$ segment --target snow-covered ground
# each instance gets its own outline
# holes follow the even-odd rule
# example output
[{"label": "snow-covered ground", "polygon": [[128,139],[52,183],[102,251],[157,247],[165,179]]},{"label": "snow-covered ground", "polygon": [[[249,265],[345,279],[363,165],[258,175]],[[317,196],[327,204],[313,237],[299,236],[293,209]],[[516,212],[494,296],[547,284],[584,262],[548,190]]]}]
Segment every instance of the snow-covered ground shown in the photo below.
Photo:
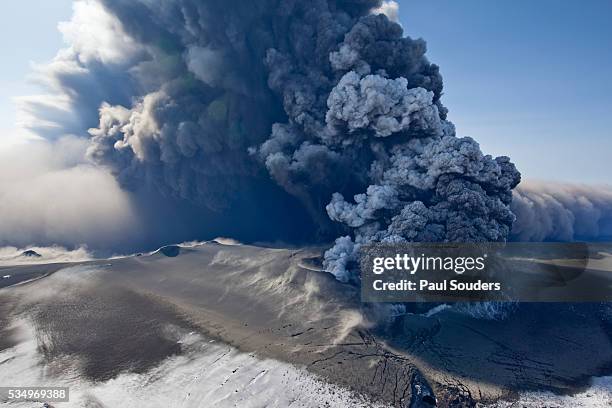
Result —
[{"label": "snow-covered ground", "polygon": [[570,396],[566,396],[556,395],[549,392],[531,392],[522,394],[519,400],[514,402],[501,402],[488,406],[488,408],[608,408],[612,407],[612,377],[600,377],[592,379],[592,384],[586,391]]},{"label": "snow-covered ground", "polygon": [[[330,384],[303,369],[271,359],[259,359],[256,355],[241,352],[232,347],[206,339],[195,333],[188,333],[180,340],[187,352],[180,356],[171,357],[157,367],[144,374],[126,373],[106,382],[92,383],[80,379],[76,371],[63,371],[61,375],[41,363],[34,331],[26,321],[19,321],[21,340],[16,346],[0,352],[0,384],[10,386],[68,386],[70,390],[70,402],[53,404],[58,408],[138,407],[159,408],[200,407],[243,407],[247,408],[264,407],[383,407],[367,402],[347,389]],[[519,401],[495,403],[488,408],[539,408],[546,407],[575,408],[612,408],[612,377],[594,378],[590,389],[573,396],[559,396],[544,392],[532,392],[523,394]],[[0,406],[19,408],[33,408],[33,402],[12,402],[0,401]]]},{"label": "snow-covered ground", "polygon": [[[76,371],[63,371],[62,375],[52,374],[53,370],[42,365],[37,349],[34,331],[27,322],[20,321],[22,341],[14,347],[0,352],[0,384],[10,386],[70,386],[70,401],[66,403],[53,403],[56,408],[81,407],[145,407],[150,408],[207,407],[247,407],[373,407],[380,406],[367,403],[350,391],[328,383],[303,369],[271,359],[259,359],[253,354],[244,353],[233,348],[204,338],[197,334],[191,333],[184,336],[181,341],[187,352],[183,355],[169,358],[157,367],[144,374],[125,373],[111,380],[94,384],[81,380]],[[0,401],[1,406],[20,408],[33,408],[33,402],[15,402],[11,403]]]},{"label": "snow-covered ground", "polygon": [[[89,260],[93,257],[84,246],[73,249],[67,249],[59,246],[45,247],[33,246],[28,248],[6,247],[0,247],[0,267],[3,266],[29,265],[68,262],[79,262]],[[23,256],[27,251],[31,251],[39,256]]]}]

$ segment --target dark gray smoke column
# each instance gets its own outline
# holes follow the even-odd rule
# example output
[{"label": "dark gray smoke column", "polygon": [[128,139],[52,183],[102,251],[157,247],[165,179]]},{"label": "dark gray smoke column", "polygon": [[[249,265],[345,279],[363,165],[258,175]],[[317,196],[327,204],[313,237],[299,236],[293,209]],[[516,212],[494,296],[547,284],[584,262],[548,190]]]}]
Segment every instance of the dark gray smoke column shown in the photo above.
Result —
[{"label": "dark gray smoke column", "polygon": [[[279,222],[269,214],[285,214],[285,219],[293,220],[292,230],[302,232],[284,235],[274,232],[260,239],[295,239],[296,235],[323,238],[332,239],[334,227],[323,210],[333,191],[343,191],[348,179],[359,173],[359,166],[350,169],[344,158],[321,145],[300,146],[300,163],[288,164],[291,174],[272,158],[268,160],[273,181],[254,151],[273,134],[272,139],[261,148],[259,155],[265,157],[287,146],[279,146],[285,127],[274,123],[297,118],[305,128],[324,119],[325,98],[337,80],[330,68],[329,56],[360,17],[379,5],[378,1],[352,0],[348,1],[206,0],[177,0],[161,2],[116,0],[100,0],[106,13],[121,23],[118,38],[130,37],[130,54],[113,65],[97,60],[87,65],[92,80],[78,82],[65,80],[71,73],[57,72],[63,83],[100,82],[107,88],[132,90],[131,103],[120,97],[103,96],[91,102],[90,111],[102,103],[98,123],[91,123],[92,144],[88,154],[95,162],[111,169],[125,188],[153,186],[165,194],[193,201],[238,225],[247,220],[260,219],[259,231],[274,231]],[[261,217],[245,216],[244,206],[260,210]],[[80,90],[65,86],[66,93],[79,95]],[[121,78],[116,72],[128,72],[127,78]],[[351,183],[357,186],[365,185],[362,179]],[[286,138],[295,137],[287,127]]]},{"label": "dark gray smoke column", "polygon": [[[167,195],[195,202],[236,224],[273,232],[276,219],[269,214],[282,214],[294,221],[293,230],[311,231],[310,239],[331,239],[344,234],[326,254],[326,267],[341,280],[350,279],[350,264],[359,245],[371,241],[504,241],[515,218],[509,209],[512,188],[519,182],[519,174],[507,157],[494,158],[482,154],[477,143],[469,138],[457,138],[440,100],[443,82],[437,66],[425,59],[425,42],[404,37],[401,27],[384,16],[370,13],[382,4],[375,0],[167,0],[99,0],[110,31],[117,37],[103,47],[76,45],[49,74],[81,115],[69,124],[71,133],[80,126],[93,128],[89,157],[111,170],[126,188],[153,187]],[[257,218],[244,211],[246,206],[263,215]],[[101,105],[94,124],[89,117]],[[40,116],[56,117],[55,113],[42,112]]]},{"label": "dark gray smoke column", "polygon": [[[521,176],[507,157],[493,158],[481,152],[478,144],[472,138],[456,138],[453,124],[446,120],[446,109],[441,105],[442,80],[437,67],[426,60],[424,42],[403,37],[401,27],[383,15],[368,15],[359,18],[338,44],[318,41],[320,37],[328,39],[326,24],[307,25],[299,35],[279,49],[269,49],[266,60],[270,71],[270,85],[283,99],[288,122],[274,125],[271,138],[260,147],[258,152],[274,179],[292,193],[303,199],[312,211],[316,212],[329,193],[334,192],[326,209],[330,218],[345,225],[350,234],[337,239],[335,245],[325,253],[325,267],[340,280],[350,281],[358,247],[366,242],[437,241],[472,242],[506,240],[515,217],[508,207],[512,198],[511,191],[519,182]],[[331,44],[323,51],[315,47],[320,43]],[[307,38],[315,38],[314,44],[308,44]]]}]

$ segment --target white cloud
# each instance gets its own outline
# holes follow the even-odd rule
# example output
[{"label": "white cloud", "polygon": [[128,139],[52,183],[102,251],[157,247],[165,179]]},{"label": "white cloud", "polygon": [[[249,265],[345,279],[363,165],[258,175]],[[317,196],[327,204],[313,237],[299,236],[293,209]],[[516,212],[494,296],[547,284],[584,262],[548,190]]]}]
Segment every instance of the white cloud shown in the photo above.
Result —
[{"label": "white cloud", "polygon": [[371,11],[372,14],[382,14],[386,15],[389,19],[394,22],[399,23],[399,5],[396,1],[392,0],[384,0],[380,7],[376,8]]},{"label": "white cloud", "polygon": [[125,63],[141,51],[141,47],[130,36],[126,34],[119,20],[114,16],[106,11],[99,2],[91,0],[81,0],[75,2],[73,6],[73,16],[70,21],[58,23],[58,28],[73,51],[78,53],[80,59],[86,63],[94,59],[106,64],[113,63]]}]

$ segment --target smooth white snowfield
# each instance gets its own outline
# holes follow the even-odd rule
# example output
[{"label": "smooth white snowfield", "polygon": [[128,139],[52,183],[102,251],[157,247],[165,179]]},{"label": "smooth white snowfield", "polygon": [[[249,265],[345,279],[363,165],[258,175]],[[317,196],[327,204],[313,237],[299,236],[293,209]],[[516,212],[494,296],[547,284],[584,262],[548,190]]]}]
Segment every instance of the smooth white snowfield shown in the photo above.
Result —
[{"label": "smooth white snowfield", "polygon": [[[34,330],[27,321],[21,320],[18,329],[23,340],[15,346],[0,352],[0,384],[10,386],[66,386],[70,388],[70,402],[53,403],[54,408],[135,407],[160,408],[196,407],[248,407],[384,407],[384,405],[368,403],[348,390],[328,383],[319,377],[293,365],[270,359],[260,359],[252,353],[243,353],[232,347],[204,338],[198,334],[186,333],[180,341],[189,351],[183,355],[169,358],[155,368],[143,374],[127,373],[105,382],[93,383],[80,380],[78,374],[55,376],[49,368],[41,364]],[[20,408],[33,408],[33,402],[12,402],[0,401],[0,406]]]}]

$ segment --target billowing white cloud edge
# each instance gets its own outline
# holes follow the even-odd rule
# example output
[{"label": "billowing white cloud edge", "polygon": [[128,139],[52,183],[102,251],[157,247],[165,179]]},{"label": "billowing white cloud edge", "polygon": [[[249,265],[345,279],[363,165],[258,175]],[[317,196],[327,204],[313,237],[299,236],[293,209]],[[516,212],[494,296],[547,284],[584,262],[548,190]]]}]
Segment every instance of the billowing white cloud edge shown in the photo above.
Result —
[{"label": "billowing white cloud edge", "polygon": [[394,22],[399,23],[399,6],[398,2],[391,0],[384,0],[380,7],[372,10],[372,14],[382,14],[386,15],[389,19]]}]

